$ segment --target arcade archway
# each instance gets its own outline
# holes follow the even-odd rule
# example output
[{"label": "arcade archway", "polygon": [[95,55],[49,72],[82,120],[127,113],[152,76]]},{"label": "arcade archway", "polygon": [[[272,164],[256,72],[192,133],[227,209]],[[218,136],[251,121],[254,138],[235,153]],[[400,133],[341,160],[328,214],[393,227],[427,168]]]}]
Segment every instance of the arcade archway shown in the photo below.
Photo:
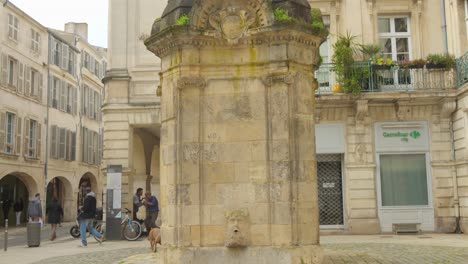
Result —
[{"label": "arcade archway", "polygon": [[27,215],[26,215],[29,199],[35,195],[38,191],[37,184],[33,177],[25,173],[19,172],[12,172],[0,178],[0,195],[1,203],[0,218],[3,224],[5,219],[4,214],[4,208],[6,213],[7,212],[10,225],[16,225],[16,219],[14,207],[14,203],[18,202],[23,204],[23,208],[21,212],[20,219],[20,224],[27,222]]}]

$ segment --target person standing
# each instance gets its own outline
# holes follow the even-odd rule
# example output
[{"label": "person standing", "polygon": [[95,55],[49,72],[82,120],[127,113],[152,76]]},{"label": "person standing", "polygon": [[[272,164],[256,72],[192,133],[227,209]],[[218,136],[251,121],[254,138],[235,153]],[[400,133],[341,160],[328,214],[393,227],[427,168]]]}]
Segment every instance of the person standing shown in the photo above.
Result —
[{"label": "person standing", "polygon": [[87,228],[92,235],[96,237],[96,238],[101,245],[102,241],[102,235],[93,227],[92,223],[96,213],[96,197],[95,193],[91,191],[91,188],[87,187],[86,190],[87,193],[83,203],[83,205],[80,209],[81,212],[78,218],[80,226],[80,233],[82,242],[80,247],[87,247],[87,243],[86,232]]},{"label": "person standing", "polygon": [[50,240],[52,241],[56,239],[56,234],[57,226],[60,222],[61,217],[63,217],[63,210],[61,206],[56,198],[53,198],[52,203],[47,207],[46,212],[48,223],[51,224],[51,235]]},{"label": "person standing", "polygon": [[18,198],[20,199],[16,201],[13,206],[15,212],[16,218],[16,226],[19,226],[21,223],[21,215],[24,208],[23,200],[22,198]]},{"label": "person standing", "polygon": [[145,201],[144,203],[146,207],[146,214],[145,225],[148,233],[148,235],[152,228],[156,226],[155,224],[159,211],[158,201],[156,197],[151,195],[151,192],[146,192],[145,195]]},{"label": "person standing", "polygon": [[41,222],[42,220],[42,208],[41,204],[40,195],[41,194],[37,193],[34,198],[30,201],[28,208],[28,217],[30,220],[30,222]]},{"label": "person standing", "polygon": [[138,219],[137,218],[137,213],[139,210],[139,206],[140,208],[143,204],[143,200],[141,197],[143,194],[143,190],[142,188],[138,188],[133,196],[133,220],[138,221],[140,220]]},{"label": "person standing", "polygon": [[4,224],[8,218],[10,209],[11,207],[11,201],[7,198],[9,197],[6,197],[3,199],[2,212],[3,210]]}]

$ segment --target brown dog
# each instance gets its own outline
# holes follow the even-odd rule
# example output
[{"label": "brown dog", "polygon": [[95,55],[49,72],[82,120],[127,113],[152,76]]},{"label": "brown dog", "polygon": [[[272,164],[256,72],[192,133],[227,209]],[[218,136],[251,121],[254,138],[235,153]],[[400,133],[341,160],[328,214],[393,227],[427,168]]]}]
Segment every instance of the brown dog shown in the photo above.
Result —
[{"label": "brown dog", "polygon": [[149,231],[148,239],[150,242],[151,248],[153,252],[157,252],[157,245],[158,243],[161,244],[161,239],[160,228],[154,227],[156,228],[152,228],[150,232]]}]

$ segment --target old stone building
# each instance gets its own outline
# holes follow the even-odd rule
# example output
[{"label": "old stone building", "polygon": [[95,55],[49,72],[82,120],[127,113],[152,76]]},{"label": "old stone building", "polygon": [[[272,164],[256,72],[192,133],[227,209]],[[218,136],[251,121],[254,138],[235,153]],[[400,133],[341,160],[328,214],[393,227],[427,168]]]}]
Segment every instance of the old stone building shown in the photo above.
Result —
[{"label": "old stone building", "polygon": [[[98,201],[101,202],[102,182],[99,168],[102,145],[102,130],[100,109],[103,86],[101,82],[107,63],[106,50],[90,45],[87,41],[87,24],[68,23],[63,31],[49,29],[41,25],[10,2],[6,2],[0,9],[0,19],[5,26],[0,29],[1,74],[0,79],[0,199],[15,201],[22,199],[25,204],[36,193],[42,193],[44,207],[55,196],[65,208],[65,221],[75,220],[77,207],[82,201],[82,188],[89,185],[98,195]],[[14,213],[10,210],[10,220],[14,223]]]},{"label": "old stone building", "polygon": [[[321,10],[324,22],[330,29],[329,39],[321,46],[320,53],[324,62],[315,75],[320,84],[316,94],[316,138],[321,228],[357,234],[388,232],[398,228],[420,229],[424,231],[454,232],[458,222],[464,231],[467,227],[468,204],[466,146],[466,78],[467,24],[467,1],[409,0],[388,1],[378,0],[355,1],[351,0],[310,0],[310,6]],[[106,164],[122,164],[124,168],[124,204],[130,204],[131,194],[137,188],[152,185],[154,192],[159,193],[159,165],[160,111],[158,95],[160,62],[145,49],[143,42],[150,32],[150,27],[163,13],[164,1],[131,1],[119,0],[110,2],[109,70],[106,80],[106,94],[104,110],[104,158]],[[379,44],[383,57],[396,61],[415,60],[436,53],[450,53],[458,58],[458,68],[443,70],[415,69],[374,69],[369,61],[363,66],[374,76],[361,84],[362,92],[357,96],[332,92],[337,81],[331,62],[337,37],[348,32],[356,37],[357,44]],[[170,5],[183,7],[166,11],[177,17],[186,13],[193,1],[168,1]],[[120,33],[123,28],[129,33],[123,37]]]}]

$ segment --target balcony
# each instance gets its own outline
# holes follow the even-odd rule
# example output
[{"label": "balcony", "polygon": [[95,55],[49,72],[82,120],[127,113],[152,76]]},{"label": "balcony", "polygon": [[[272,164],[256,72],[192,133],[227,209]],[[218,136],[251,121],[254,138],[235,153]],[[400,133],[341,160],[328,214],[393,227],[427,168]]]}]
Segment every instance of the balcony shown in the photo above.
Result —
[{"label": "balcony", "polygon": [[322,64],[320,68],[316,71],[315,76],[319,83],[319,87],[315,94],[327,94],[343,92],[347,92],[348,87],[354,85],[361,89],[354,93],[391,92],[397,92],[401,91],[412,92],[422,92],[439,91],[456,89],[468,81],[468,54],[457,60],[457,69],[431,68],[405,68],[397,66],[393,66],[373,65],[369,62],[357,62],[350,67],[346,69],[346,75],[350,76],[347,84],[342,87],[339,85],[333,64]]}]

